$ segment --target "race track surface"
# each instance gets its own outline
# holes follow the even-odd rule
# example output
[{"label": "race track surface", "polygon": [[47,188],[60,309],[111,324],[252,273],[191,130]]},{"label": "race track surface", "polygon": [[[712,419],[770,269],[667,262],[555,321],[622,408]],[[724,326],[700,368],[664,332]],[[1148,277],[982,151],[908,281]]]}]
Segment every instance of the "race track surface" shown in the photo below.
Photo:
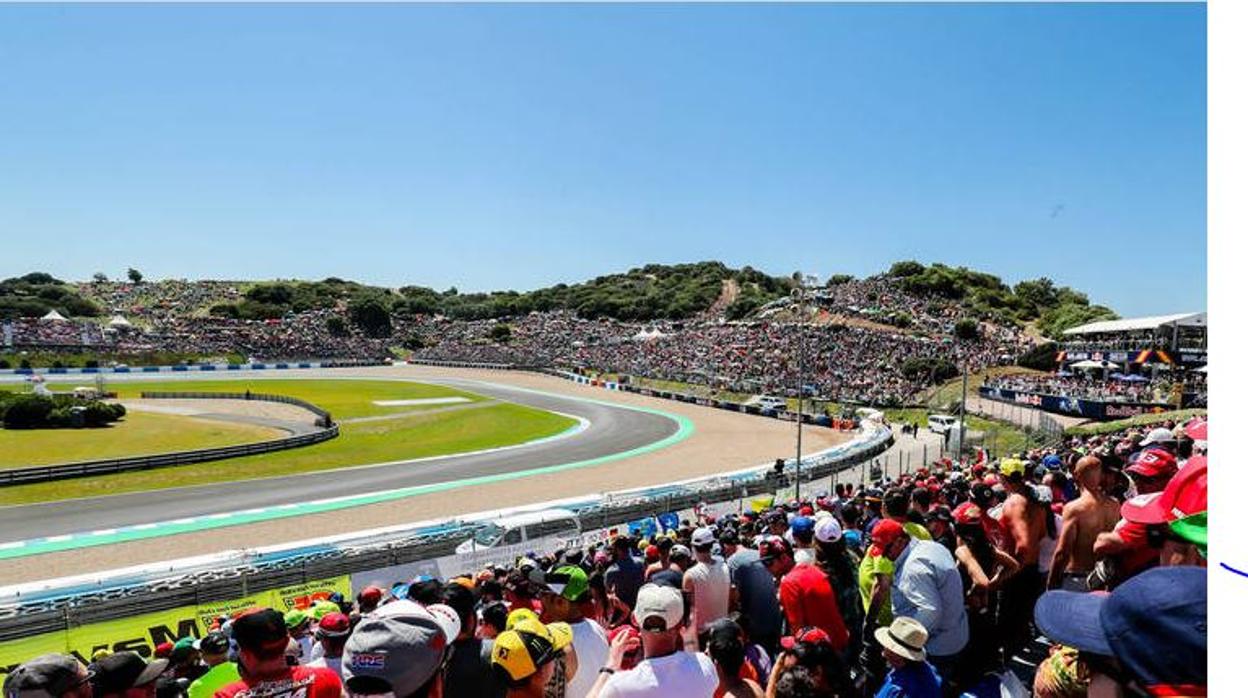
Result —
[{"label": "race track surface", "polygon": [[[257,508],[512,472],[598,458],[642,448],[671,436],[680,428],[676,421],[658,414],[551,393],[539,393],[489,381],[421,377],[420,381],[441,383],[489,397],[583,418],[590,423],[585,430],[569,437],[497,451],[342,470],[336,470],[271,478],[0,508],[0,543]],[[283,372],[282,378],[320,378],[334,375],[332,371]],[[343,463],[344,468],[358,464]]]}]

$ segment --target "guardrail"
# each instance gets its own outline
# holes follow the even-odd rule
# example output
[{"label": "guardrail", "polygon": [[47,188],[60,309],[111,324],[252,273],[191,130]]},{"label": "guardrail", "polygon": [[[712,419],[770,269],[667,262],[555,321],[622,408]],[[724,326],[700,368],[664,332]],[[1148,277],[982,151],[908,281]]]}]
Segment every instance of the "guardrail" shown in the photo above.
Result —
[{"label": "guardrail", "polygon": [[363,367],[389,365],[387,361],[373,360],[320,360],[318,361],[290,361],[234,363],[210,363],[140,366],[13,368],[0,369],[0,375],[75,375],[157,373],[268,370]]},{"label": "guardrail", "polygon": [[305,401],[285,396],[254,393],[207,393],[143,392],[142,398],[209,399],[233,399],[256,400],[293,404],[317,414],[317,424],[321,429],[312,433],[292,435],[262,442],[143,456],[19,468],[0,471],[0,487],[4,487],[191,464],[266,453],[316,444],[335,438],[339,435],[339,426],[333,423],[328,412]]},{"label": "guardrail", "polygon": [[[178,575],[176,569],[144,574],[140,580],[79,582],[71,588],[58,587],[15,593],[12,589],[0,591],[0,642],[64,629],[84,624],[195,604],[239,598],[257,592],[333,576],[398,566],[454,554],[457,545],[471,536],[484,524],[445,521],[414,528],[397,527],[383,535],[373,532],[345,535],[333,544],[305,542],[289,549],[275,549],[258,555],[253,551],[237,551],[232,562],[214,558],[205,569]],[[695,505],[721,503],[778,491],[794,484],[796,464],[790,458],[780,473],[769,465],[673,484],[537,506],[560,506],[574,511],[583,530],[615,526],[647,517],[691,508]],[[891,430],[871,422],[855,440],[802,459],[802,482],[815,481],[866,462],[887,449],[893,443]]]},{"label": "guardrail", "polygon": [[281,403],[295,405],[315,414],[318,418],[317,425],[326,429],[334,424],[329,412],[314,404],[298,398],[275,394],[257,393],[250,391],[239,392],[169,391],[141,391],[141,399],[209,399],[250,400]]}]

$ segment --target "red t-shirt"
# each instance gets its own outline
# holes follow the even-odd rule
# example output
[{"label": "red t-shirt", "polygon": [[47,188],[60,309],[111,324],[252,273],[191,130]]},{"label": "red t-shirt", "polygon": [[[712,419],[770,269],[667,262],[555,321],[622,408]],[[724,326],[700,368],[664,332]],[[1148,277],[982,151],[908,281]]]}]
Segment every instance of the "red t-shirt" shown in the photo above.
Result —
[{"label": "red t-shirt", "polygon": [[333,670],[322,667],[297,666],[291,667],[289,673],[277,678],[258,681],[243,679],[225,685],[214,694],[214,698],[341,698],[343,694],[343,686],[341,680]]},{"label": "red t-shirt", "polygon": [[825,573],[814,565],[802,564],[796,566],[782,578],[779,592],[780,602],[792,633],[804,627],[811,626],[821,628],[829,635],[836,650],[843,650],[848,644],[849,636],[838,607],[835,593]]},{"label": "red t-shirt", "polygon": [[1160,550],[1148,546],[1147,525],[1122,519],[1116,525],[1115,531],[1123,541],[1129,547],[1117,556],[1120,563],[1120,572],[1124,577],[1131,576],[1158,563],[1160,556]]}]

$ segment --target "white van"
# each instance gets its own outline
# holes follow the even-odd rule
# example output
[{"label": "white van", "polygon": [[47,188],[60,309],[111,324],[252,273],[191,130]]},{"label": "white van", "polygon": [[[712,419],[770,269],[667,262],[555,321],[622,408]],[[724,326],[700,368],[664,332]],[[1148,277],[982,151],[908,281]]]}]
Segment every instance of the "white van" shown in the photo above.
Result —
[{"label": "white van", "polygon": [[760,409],[768,409],[782,411],[787,409],[787,402],[782,398],[769,395],[763,395],[758,397],[755,403]]},{"label": "white van", "polygon": [[461,555],[526,543],[541,538],[577,538],[581,532],[578,518],[575,513],[567,509],[546,509],[538,511],[517,514],[484,521],[473,537],[461,543],[456,549],[456,554]]},{"label": "white van", "polygon": [[958,429],[958,420],[956,417],[947,415],[929,415],[928,420],[928,427],[931,432],[939,434],[945,434],[951,431]]}]

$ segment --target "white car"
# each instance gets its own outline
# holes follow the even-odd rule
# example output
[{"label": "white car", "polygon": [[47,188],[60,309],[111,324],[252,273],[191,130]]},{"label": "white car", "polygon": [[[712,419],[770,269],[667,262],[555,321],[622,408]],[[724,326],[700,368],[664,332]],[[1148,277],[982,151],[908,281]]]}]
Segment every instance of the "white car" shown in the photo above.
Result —
[{"label": "white car", "polygon": [[466,540],[457,546],[456,555],[462,555],[529,542],[541,538],[553,537],[558,538],[571,538],[580,535],[579,521],[573,511],[565,509],[547,509],[538,511],[512,515],[486,521],[471,539]]},{"label": "white car", "polygon": [[958,418],[948,415],[929,415],[928,420],[928,427],[931,432],[939,434],[945,434],[951,431],[957,430],[959,426]]},{"label": "white car", "polygon": [[787,403],[784,399],[774,396],[764,395],[758,397],[755,403],[760,409],[766,409],[782,411],[787,409]]}]

